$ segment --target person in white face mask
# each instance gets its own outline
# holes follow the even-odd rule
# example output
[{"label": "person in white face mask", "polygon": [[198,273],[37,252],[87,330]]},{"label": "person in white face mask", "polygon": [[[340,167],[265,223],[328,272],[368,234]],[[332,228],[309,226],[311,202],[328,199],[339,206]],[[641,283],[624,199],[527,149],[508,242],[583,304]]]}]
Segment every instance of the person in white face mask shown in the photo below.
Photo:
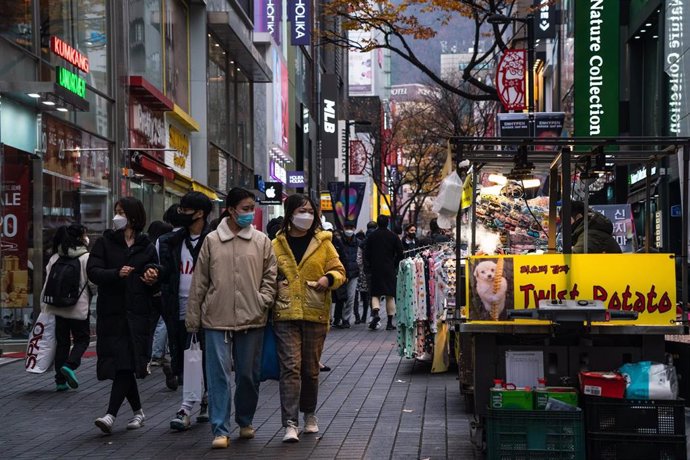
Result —
[{"label": "person in white face mask", "polygon": [[278,262],[278,294],[273,313],[276,342],[280,366],[280,391],[282,424],[285,428],[284,442],[299,442],[299,412],[304,414],[304,433],[315,433],[319,431],[315,414],[317,403],[319,376],[319,363],[330,319],[331,291],[340,287],[345,282],[345,270],[332,243],[332,233],[320,230],[320,219],[314,202],[308,196],[297,194],[289,197],[285,202],[285,219],[281,230],[273,242],[273,246]]}]

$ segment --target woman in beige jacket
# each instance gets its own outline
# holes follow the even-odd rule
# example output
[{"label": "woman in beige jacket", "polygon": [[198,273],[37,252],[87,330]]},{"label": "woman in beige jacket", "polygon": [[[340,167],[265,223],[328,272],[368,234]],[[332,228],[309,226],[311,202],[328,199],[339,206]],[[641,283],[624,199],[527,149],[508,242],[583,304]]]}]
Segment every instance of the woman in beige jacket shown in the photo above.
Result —
[{"label": "woman in beige jacket", "polygon": [[253,439],[255,432],[252,423],[258,400],[259,382],[264,328],[276,293],[277,265],[269,237],[253,228],[255,196],[243,188],[234,188],[228,192],[226,203],[229,216],[223,219],[216,230],[210,233],[203,242],[193,275],[185,322],[188,332],[196,332],[203,327],[205,336],[206,372],[210,420],[214,437],[212,448],[226,448],[229,443],[231,403],[230,377],[232,361],[235,368],[235,419],[240,428],[240,438]]}]

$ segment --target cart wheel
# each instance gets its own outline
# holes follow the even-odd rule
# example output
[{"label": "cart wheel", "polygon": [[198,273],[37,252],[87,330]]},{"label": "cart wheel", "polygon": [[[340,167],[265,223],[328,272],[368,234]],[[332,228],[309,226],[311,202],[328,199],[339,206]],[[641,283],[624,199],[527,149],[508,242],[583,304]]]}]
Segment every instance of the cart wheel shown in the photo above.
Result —
[{"label": "cart wheel", "polygon": [[484,427],[479,418],[476,415],[471,418],[469,423],[470,427],[470,440],[476,455],[477,454],[481,456],[485,452],[486,448],[486,443],[484,437]]}]

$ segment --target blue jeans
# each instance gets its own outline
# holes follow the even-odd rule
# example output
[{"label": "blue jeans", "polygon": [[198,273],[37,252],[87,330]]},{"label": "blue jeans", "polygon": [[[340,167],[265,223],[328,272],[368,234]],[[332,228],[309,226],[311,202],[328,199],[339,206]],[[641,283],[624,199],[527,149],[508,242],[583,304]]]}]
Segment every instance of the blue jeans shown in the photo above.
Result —
[{"label": "blue jeans", "polygon": [[167,330],[164,321],[160,316],[153,336],[152,357],[159,359],[164,357],[166,351],[167,337]]},{"label": "blue jeans", "polygon": [[235,373],[235,421],[241,427],[251,426],[258,402],[264,327],[235,332],[218,330],[205,330],[206,376],[208,392],[209,415],[213,436],[229,436],[230,430],[230,416],[232,408],[231,389],[231,368],[234,361]]}]

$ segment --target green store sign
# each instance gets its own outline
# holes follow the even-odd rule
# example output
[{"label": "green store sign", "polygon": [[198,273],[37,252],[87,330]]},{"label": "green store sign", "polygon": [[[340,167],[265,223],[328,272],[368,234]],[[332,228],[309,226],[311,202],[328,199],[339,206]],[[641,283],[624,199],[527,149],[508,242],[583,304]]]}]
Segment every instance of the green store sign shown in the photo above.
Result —
[{"label": "green store sign", "polygon": [[86,81],[68,69],[58,66],[56,68],[56,81],[58,85],[82,98],[86,98]]},{"label": "green store sign", "polygon": [[620,0],[579,0],[574,5],[575,9],[574,104],[574,125],[575,136],[587,137],[592,136],[617,136],[619,132],[619,106],[620,60],[619,54]]}]

